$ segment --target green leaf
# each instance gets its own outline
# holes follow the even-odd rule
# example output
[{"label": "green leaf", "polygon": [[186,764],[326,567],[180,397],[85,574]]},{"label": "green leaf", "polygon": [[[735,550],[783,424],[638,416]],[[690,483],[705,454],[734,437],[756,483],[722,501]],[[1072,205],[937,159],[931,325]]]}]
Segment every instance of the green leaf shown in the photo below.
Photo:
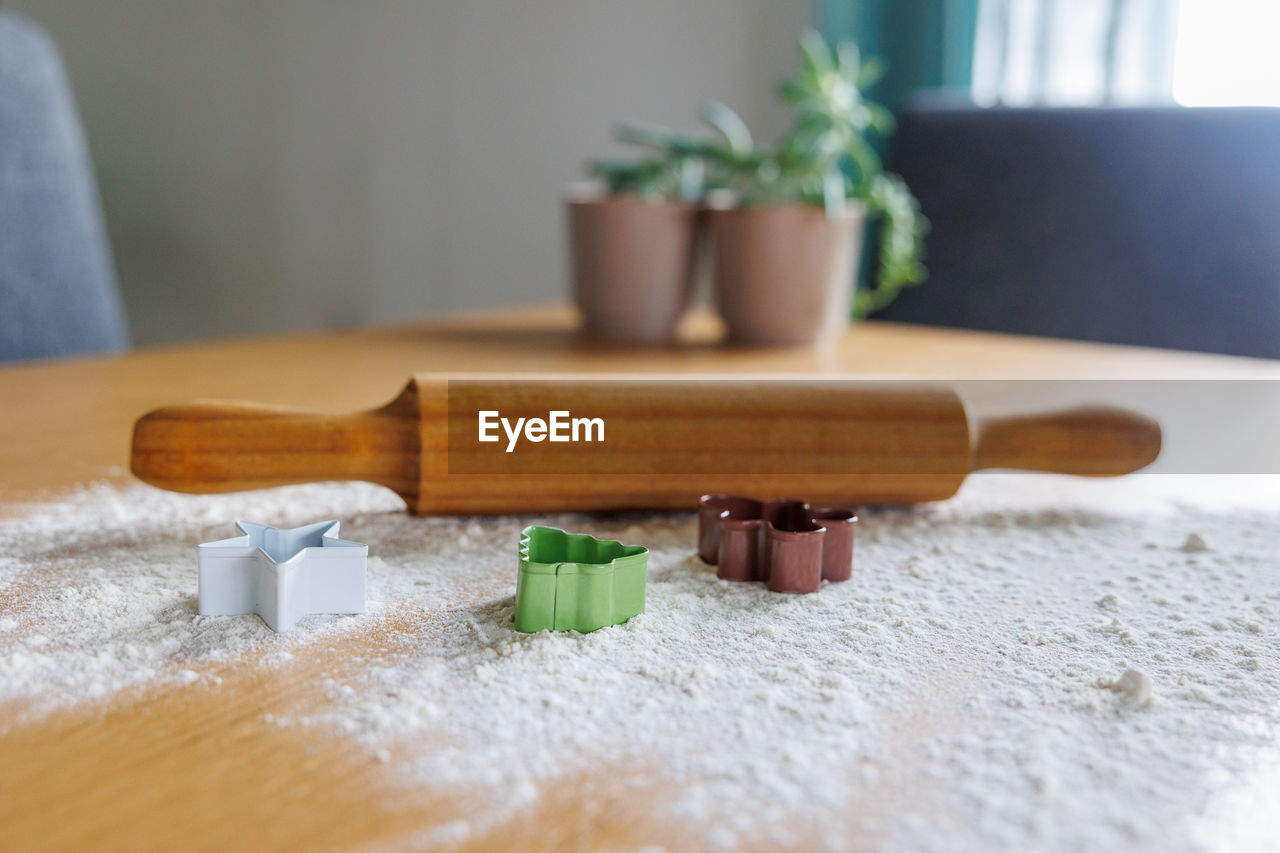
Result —
[{"label": "green leaf", "polygon": [[829,116],[821,113],[805,113],[798,119],[791,132],[784,139],[783,147],[790,150],[815,150],[818,137],[832,130],[832,124]]},{"label": "green leaf", "polygon": [[887,70],[883,61],[877,57],[871,57],[864,61],[859,68],[854,83],[860,90],[864,90],[874,85],[883,78]]},{"label": "green leaf", "polygon": [[615,133],[616,138],[623,143],[656,149],[665,150],[669,145],[675,133],[668,128],[657,124],[638,122],[627,122],[618,126]]},{"label": "green leaf", "polygon": [[825,40],[816,30],[808,29],[801,36],[799,42],[802,58],[804,72],[815,81],[819,80],[823,76],[832,72],[835,66],[831,52]]},{"label": "green leaf", "polygon": [[856,171],[859,185],[865,188],[864,192],[870,192],[870,187],[875,178],[880,174],[882,167],[879,156],[863,137],[859,136],[851,140],[845,152]]},{"label": "green leaf", "polygon": [[847,124],[858,133],[862,132],[873,125],[874,118],[872,109],[864,102],[859,102],[850,108],[847,114]]},{"label": "green leaf", "polygon": [[682,160],[678,170],[676,194],[679,198],[687,202],[696,202],[702,193],[705,179],[705,164],[700,160],[691,158]]},{"label": "green leaf", "polygon": [[845,179],[843,173],[837,169],[829,169],[823,177],[822,189],[823,201],[826,215],[833,218],[842,215],[846,208]]},{"label": "green leaf", "polygon": [[811,93],[806,89],[796,82],[791,80],[785,80],[780,83],[777,88],[777,94],[779,98],[785,102],[795,104],[803,103],[811,97]]},{"label": "green leaf", "polygon": [[862,102],[869,114],[869,126],[873,129],[882,134],[892,133],[896,126],[896,120],[892,112],[880,104],[869,101]]},{"label": "green leaf", "polygon": [[749,129],[739,114],[727,106],[719,102],[712,101],[702,105],[702,119],[722,136],[728,145],[730,151],[736,154],[746,154],[752,150],[754,143]]},{"label": "green leaf", "polygon": [[900,177],[893,175],[879,175],[872,183],[869,200],[871,209],[880,215],[878,270],[874,286],[857,294],[855,298],[855,317],[863,317],[881,309],[893,301],[903,288],[920,284],[927,278],[927,272],[921,261],[924,255],[924,237],[928,229],[928,223],[921,213],[918,204]]},{"label": "green leaf", "polygon": [[858,77],[860,76],[862,63],[860,57],[860,53],[856,43],[847,40],[839,43],[836,50],[836,67],[840,74],[857,85]]}]

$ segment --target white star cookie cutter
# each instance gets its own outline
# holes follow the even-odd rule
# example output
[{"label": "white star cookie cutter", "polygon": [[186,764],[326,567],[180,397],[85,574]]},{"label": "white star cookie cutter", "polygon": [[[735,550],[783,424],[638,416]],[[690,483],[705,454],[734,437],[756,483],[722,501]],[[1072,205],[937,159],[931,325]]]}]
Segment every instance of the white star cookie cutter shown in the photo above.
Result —
[{"label": "white star cookie cutter", "polygon": [[309,614],[356,614],[364,612],[368,546],[338,539],[339,521],[330,520],[288,530],[242,521],[235,522],[242,536],[198,545],[199,579],[199,615],[214,616],[259,615],[268,626],[278,632],[285,631]]}]

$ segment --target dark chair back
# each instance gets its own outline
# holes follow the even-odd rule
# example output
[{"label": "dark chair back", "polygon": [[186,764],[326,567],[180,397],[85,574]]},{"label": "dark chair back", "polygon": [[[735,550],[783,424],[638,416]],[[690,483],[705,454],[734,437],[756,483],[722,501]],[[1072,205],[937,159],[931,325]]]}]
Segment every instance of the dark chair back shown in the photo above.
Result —
[{"label": "dark chair back", "polygon": [[1280,358],[1280,108],[1033,109],[917,107],[902,115],[891,163],[918,196],[932,227],[927,246],[930,281],[904,294],[879,316],[894,320],[1090,340]]},{"label": "dark chair back", "polygon": [[41,29],[17,15],[0,10],[0,361],[118,350],[128,346],[126,324],[88,155],[76,110],[56,49]]}]

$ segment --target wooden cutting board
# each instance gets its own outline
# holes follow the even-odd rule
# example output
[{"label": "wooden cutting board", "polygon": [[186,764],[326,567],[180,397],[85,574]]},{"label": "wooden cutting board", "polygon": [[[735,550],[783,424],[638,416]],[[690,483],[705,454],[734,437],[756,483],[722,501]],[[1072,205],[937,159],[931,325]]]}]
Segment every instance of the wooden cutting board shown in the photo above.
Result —
[{"label": "wooden cutting board", "polygon": [[[163,488],[186,492],[228,492],[315,481],[360,479],[396,490],[415,514],[486,514],[625,509],[692,509],[701,493],[730,492],[767,497],[798,496],[817,503],[896,504],[945,499],[955,494],[970,470],[1008,468],[1110,477],[1138,470],[1156,459],[1162,442],[1159,424],[1139,414],[1107,406],[973,422],[957,394],[946,386],[827,379],[532,376],[520,378],[416,374],[396,399],[372,411],[332,414],[222,401],[204,401],[158,409],[138,419],[133,432],[132,471],[142,480]],[[575,441],[551,441],[556,411],[562,425],[578,418],[602,423],[598,441],[590,423]],[[510,434],[494,421],[500,416],[511,426],[541,419],[547,428]],[[480,413],[485,414],[490,441],[480,441]]]}]

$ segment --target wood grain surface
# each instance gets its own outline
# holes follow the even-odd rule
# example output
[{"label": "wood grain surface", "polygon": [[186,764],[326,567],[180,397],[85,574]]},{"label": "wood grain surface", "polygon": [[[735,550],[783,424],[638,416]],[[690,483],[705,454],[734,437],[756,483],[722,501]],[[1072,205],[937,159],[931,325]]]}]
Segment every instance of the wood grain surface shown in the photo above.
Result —
[{"label": "wood grain surface", "polygon": [[[1268,362],[871,323],[860,324],[829,350],[725,350],[712,345],[718,330],[705,316],[693,318],[684,348],[657,352],[599,349],[577,339],[572,311],[555,306],[494,312],[397,327],[144,349],[124,356],[0,367],[0,514],[22,516],[28,503],[97,480],[126,485],[132,421],[148,409],[189,398],[243,399],[338,412],[374,408],[394,395],[414,371],[755,373],[884,374],[938,378],[1255,378],[1280,376],[1280,366]],[[394,654],[399,638],[433,616],[424,612],[381,623],[379,628],[299,649],[289,668],[267,673],[228,662],[216,688],[142,689],[21,722],[19,706],[0,707],[0,848],[17,850],[262,849],[412,849],[423,846],[435,830],[457,816],[484,816],[485,803],[403,789],[395,782],[396,751],[382,764],[360,749],[316,731],[272,726],[265,715],[325,707],[319,673],[341,674],[354,657]],[[662,818],[676,791],[621,788],[615,768],[601,768],[589,778],[559,781],[539,812],[496,825],[454,846],[477,850],[626,849],[649,843],[690,850],[703,846]],[[940,682],[933,708],[905,710],[899,737],[908,745],[925,733],[945,731],[958,703]],[[918,794],[890,776],[863,802],[850,804],[850,816],[886,811]],[[36,592],[11,587],[0,601],[0,609]],[[963,670],[963,661],[952,663],[950,679]],[[429,751],[430,743],[404,746]]]}]

